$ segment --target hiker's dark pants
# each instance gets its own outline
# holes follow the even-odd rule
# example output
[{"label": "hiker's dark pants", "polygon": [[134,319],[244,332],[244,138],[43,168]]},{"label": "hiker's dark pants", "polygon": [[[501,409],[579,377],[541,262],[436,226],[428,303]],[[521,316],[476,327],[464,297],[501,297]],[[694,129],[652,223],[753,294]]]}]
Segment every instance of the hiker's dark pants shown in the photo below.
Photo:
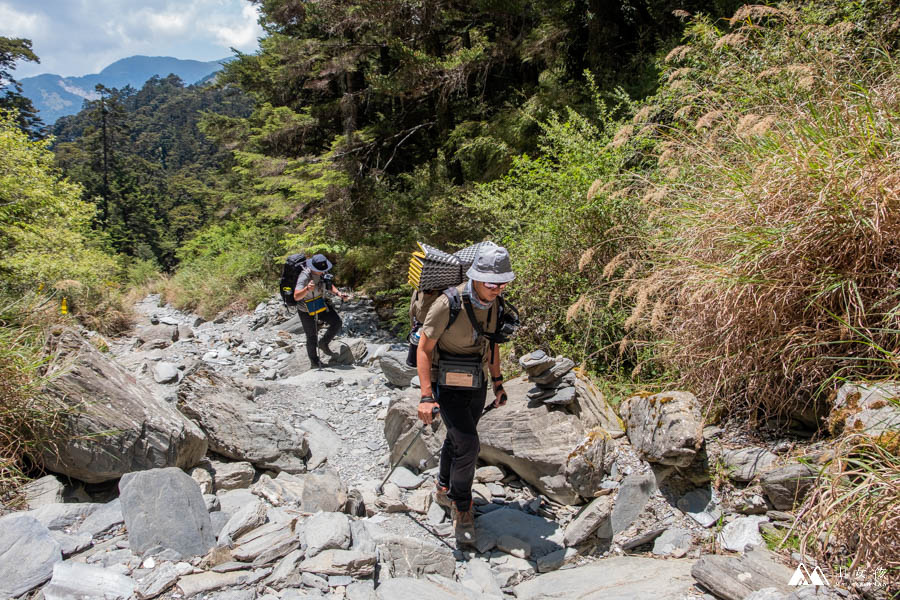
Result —
[{"label": "hiker's dark pants", "polygon": [[447,434],[441,450],[438,483],[449,488],[448,497],[455,502],[459,510],[467,510],[472,502],[472,486],[480,444],[476,428],[486,402],[487,383],[483,382],[482,387],[471,390],[451,389],[435,384],[435,399],[439,404],[441,416],[447,427]]},{"label": "hiker's dark pants", "polygon": [[306,350],[311,363],[315,364],[318,360],[317,345],[316,317],[318,317],[319,327],[327,325],[327,329],[321,340],[326,344],[330,343],[339,332],[342,326],[342,321],[331,303],[327,303],[328,309],[315,316],[310,316],[308,313],[298,310],[298,314],[300,318],[304,331],[306,339]]}]

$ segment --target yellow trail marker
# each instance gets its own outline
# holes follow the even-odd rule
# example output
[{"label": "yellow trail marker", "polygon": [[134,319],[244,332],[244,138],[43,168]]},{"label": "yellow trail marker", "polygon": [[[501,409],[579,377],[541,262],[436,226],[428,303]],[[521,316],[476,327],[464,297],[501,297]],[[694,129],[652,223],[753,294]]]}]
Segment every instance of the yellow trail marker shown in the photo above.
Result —
[{"label": "yellow trail marker", "polygon": [[63,297],[61,305],[61,313],[62,315],[66,315],[68,314],[67,303],[67,298]]}]

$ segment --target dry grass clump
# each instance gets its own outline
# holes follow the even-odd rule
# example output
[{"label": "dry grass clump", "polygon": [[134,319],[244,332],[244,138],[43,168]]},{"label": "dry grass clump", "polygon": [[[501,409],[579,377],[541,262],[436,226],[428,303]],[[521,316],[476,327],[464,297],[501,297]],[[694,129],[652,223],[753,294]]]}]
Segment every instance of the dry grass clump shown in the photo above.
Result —
[{"label": "dry grass clump", "polygon": [[[813,424],[827,411],[822,392],[838,377],[860,378],[893,376],[900,372],[900,174],[900,102],[898,69],[890,59],[850,56],[813,66],[793,48],[780,68],[792,77],[818,77],[824,95],[811,100],[775,83],[768,89],[752,72],[732,69],[733,82],[720,82],[718,102],[698,100],[674,110],[676,119],[691,113],[703,115],[692,126],[672,130],[660,147],[659,164],[680,166],[676,181],[661,179],[644,193],[643,203],[656,206],[643,284],[630,290],[633,313],[628,323],[660,340],[659,358],[682,374],[683,383],[703,397],[734,409],[796,417]],[[775,52],[762,41],[755,70],[771,68],[758,58]],[[704,139],[695,132],[719,123],[712,138]],[[756,16],[777,13],[753,7]],[[650,310],[661,299],[665,309]]]},{"label": "dry grass clump", "polygon": [[3,302],[0,306],[0,402],[0,503],[8,507],[16,506],[22,499],[18,494],[20,486],[27,480],[28,461],[39,455],[42,449],[51,447],[62,426],[60,407],[46,401],[40,393],[45,380],[41,375],[46,363],[43,353],[42,335],[39,327],[32,322],[39,313],[40,305],[20,300],[15,302]]},{"label": "dry grass clump", "polygon": [[805,555],[816,557],[820,565],[830,571],[829,581],[835,586],[854,588],[861,592],[868,586],[870,592],[878,588],[900,593],[900,510],[900,454],[875,440],[859,435],[852,435],[844,438],[836,450],[836,458],[827,466],[820,484],[805,500],[800,519],[806,529],[799,543]]}]

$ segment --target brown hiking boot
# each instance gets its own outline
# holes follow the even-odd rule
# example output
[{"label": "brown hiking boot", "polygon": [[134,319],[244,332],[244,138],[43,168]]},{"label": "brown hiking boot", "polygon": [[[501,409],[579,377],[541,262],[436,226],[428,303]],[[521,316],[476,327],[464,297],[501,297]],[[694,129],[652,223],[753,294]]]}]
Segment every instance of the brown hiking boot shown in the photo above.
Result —
[{"label": "brown hiking boot", "polygon": [[473,505],[470,502],[468,510],[460,510],[455,503],[452,506],[452,517],[457,546],[474,546],[475,542],[475,529]]},{"label": "brown hiking boot", "polygon": [[440,506],[448,510],[451,509],[452,503],[448,495],[449,489],[439,484],[436,484],[434,495],[434,501]]}]

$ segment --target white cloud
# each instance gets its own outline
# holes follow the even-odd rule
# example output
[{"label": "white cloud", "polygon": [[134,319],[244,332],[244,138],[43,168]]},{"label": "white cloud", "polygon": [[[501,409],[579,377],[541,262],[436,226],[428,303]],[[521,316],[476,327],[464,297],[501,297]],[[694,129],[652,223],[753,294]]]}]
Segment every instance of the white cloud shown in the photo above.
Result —
[{"label": "white cloud", "polygon": [[41,64],[19,63],[16,73],[17,79],[47,71],[64,75],[80,75],[96,72],[118,59],[138,54],[157,56],[172,56],[184,59],[213,60],[229,56],[231,46],[245,52],[253,52],[263,32],[257,23],[257,10],[246,0],[194,0],[189,3],[181,0],[51,0],[0,0],[0,36],[32,38],[34,52],[41,58]]}]

